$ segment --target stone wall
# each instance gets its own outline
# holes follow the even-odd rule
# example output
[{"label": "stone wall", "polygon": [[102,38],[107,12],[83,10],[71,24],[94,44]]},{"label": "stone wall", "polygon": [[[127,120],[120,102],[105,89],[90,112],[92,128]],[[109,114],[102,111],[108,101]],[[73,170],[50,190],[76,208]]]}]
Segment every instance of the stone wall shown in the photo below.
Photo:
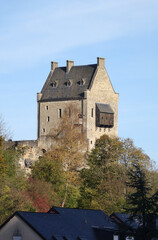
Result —
[{"label": "stone wall", "polygon": [[51,136],[55,134],[60,125],[64,115],[67,117],[69,116],[70,118],[74,119],[78,119],[79,122],[79,115],[83,115],[83,120],[80,120],[80,123],[83,123],[83,128],[86,129],[86,119],[85,121],[86,115],[86,100],[82,99],[84,100],[75,100],[47,102],[40,102],[40,111],[39,118],[38,122],[40,123],[39,126],[39,139],[43,138],[45,136]]},{"label": "stone wall", "polygon": [[19,162],[22,169],[26,169],[26,170],[30,168],[34,162],[38,160],[39,156],[42,156],[43,152],[43,150],[39,145],[39,144],[38,140],[27,140],[25,141],[9,141],[5,142],[5,148],[15,148],[15,149],[19,148],[21,152],[21,154]]},{"label": "stone wall", "polygon": [[[89,90],[87,90],[87,137],[89,141],[89,149],[92,149],[95,143],[96,139],[100,138],[102,135],[106,134],[110,136],[111,137],[116,136],[117,138],[118,134],[118,108],[119,94],[115,92],[113,88],[105,68],[104,63],[104,59],[102,59],[102,62],[100,59],[100,65],[98,65],[97,69],[95,74],[93,83]],[[96,103],[110,104],[111,107],[114,112],[114,126],[111,128],[96,127]],[[93,110],[93,117],[92,114],[92,108]]]}]

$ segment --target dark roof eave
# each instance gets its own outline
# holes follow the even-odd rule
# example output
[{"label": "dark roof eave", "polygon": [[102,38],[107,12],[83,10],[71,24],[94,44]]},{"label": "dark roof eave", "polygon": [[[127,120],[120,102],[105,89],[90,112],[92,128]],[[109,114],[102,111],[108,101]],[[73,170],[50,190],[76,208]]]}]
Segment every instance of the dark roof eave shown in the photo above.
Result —
[{"label": "dark roof eave", "polygon": [[51,98],[47,99],[42,99],[37,102],[51,102],[64,101],[78,100],[82,100],[87,98],[84,97],[78,97],[74,98],[53,98],[55,99]]}]

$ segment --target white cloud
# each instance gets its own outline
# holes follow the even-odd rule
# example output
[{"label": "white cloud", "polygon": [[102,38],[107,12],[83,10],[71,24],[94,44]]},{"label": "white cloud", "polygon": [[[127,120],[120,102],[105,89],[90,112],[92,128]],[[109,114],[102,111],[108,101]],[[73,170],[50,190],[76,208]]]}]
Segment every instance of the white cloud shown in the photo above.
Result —
[{"label": "white cloud", "polygon": [[25,10],[13,13],[9,12],[7,16],[3,16],[5,21],[7,19],[6,23],[4,22],[5,27],[1,28],[0,41],[0,62],[4,71],[6,62],[12,62],[14,67],[22,65],[28,61],[30,64],[48,55],[64,50],[68,48],[90,43],[109,40],[123,36],[137,34],[144,31],[151,31],[157,27],[156,21],[158,17],[158,2],[153,0],[147,1],[149,0],[112,0],[114,1],[107,0],[91,1],[63,1],[53,2],[49,1],[44,6],[39,4],[36,10],[35,9],[27,11]]}]

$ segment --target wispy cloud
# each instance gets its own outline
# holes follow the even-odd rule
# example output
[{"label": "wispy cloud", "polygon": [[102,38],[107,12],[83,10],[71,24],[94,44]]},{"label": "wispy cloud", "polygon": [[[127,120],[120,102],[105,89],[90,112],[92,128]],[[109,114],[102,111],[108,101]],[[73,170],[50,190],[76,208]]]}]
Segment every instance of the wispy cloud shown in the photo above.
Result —
[{"label": "wispy cloud", "polygon": [[137,34],[144,31],[150,31],[157,29],[158,11],[158,2],[154,0],[127,0],[115,0],[111,1],[107,0],[92,1],[86,0],[88,1],[60,1],[56,2],[52,1],[45,2],[45,5],[39,3],[33,10],[28,10],[21,7],[18,11],[10,12],[1,18],[3,22],[0,34],[0,64],[4,72],[5,70],[6,63],[10,62],[14,68],[17,66],[19,67],[24,65],[24,63],[30,64],[48,55],[73,47],[90,43],[109,40],[123,36]]}]

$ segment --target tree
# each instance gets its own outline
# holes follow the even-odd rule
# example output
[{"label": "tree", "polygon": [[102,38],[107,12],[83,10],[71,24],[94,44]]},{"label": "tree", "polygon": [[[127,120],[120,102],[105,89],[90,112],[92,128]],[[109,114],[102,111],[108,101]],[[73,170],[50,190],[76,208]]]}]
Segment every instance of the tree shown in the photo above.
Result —
[{"label": "tree", "polygon": [[63,182],[63,169],[62,162],[60,158],[60,154],[61,154],[57,148],[54,148],[53,151],[50,150],[41,157],[39,159],[34,165],[32,168],[32,176],[34,179],[38,179],[43,181],[51,183],[54,190],[58,191]]},{"label": "tree", "polygon": [[56,206],[60,205],[61,201],[61,197],[55,191],[52,187],[52,184],[49,182],[44,181],[42,178],[42,180],[30,178],[27,181],[27,186],[25,190],[25,194],[32,203],[33,205],[34,211],[43,212],[47,212],[52,206]]},{"label": "tree", "polygon": [[85,205],[89,204],[89,208],[98,208],[103,210],[107,213],[112,213],[113,211],[117,211],[123,208],[124,200],[123,191],[124,193],[124,175],[122,171],[124,170],[121,164],[119,164],[119,158],[123,151],[123,144],[121,140],[117,138],[111,138],[105,135],[96,141],[95,148],[91,152],[88,157],[88,162],[89,168],[81,170],[81,177],[83,181],[81,188],[81,197],[78,202],[80,207],[84,207]]},{"label": "tree", "polygon": [[7,171],[7,167],[5,159],[3,155],[3,146],[4,140],[2,136],[0,136],[0,175],[1,181],[4,181],[4,179],[6,175]]},{"label": "tree", "polygon": [[64,170],[64,194],[63,198],[62,207],[66,206],[70,206],[70,202],[74,202],[73,208],[77,206],[77,200],[76,201],[69,201],[68,196],[69,198],[73,195],[71,194],[72,190],[77,194],[75,196],[74,194],[74,199],[78,199],[79,191],[79,171],[78,171],[85,163],[85,156],[87,149],[87,142],[84,131],[83,130],[83,125],[79,122],[80,111],[76,106],[74,107],[72,104],[68,105],[62,117],[60,124],[57,129],[52,131],[56,134],[52,135],[57,144],[58,151],[60,154],[60,158],[62,162]]},{"label": "tree", "polygon": [[[69,105],[62,117],[60,124],[57,128],[58,129],[54,129],[49,133],[54,140],[54,144],[52,148],[39,159],[35,164],[32,169],[32,174],[33,178],[37,178],[44,181],[51,182],[54,189],[63,198],[61,206],[64,207],[65,205],[68,207],[77,207],[77,201],[79,194],[79,170],[83,165],[85,158],[85,149],[87,149],[84,134],[82,130],[82,126],[79,124],[78,111],[77,109],[70,105]],[[71,116],[69,115],[71,111]]]},{"label": "tree", "polygon": [[126,202],[126,195],[128,191],[126,186],[126,182],[128,179],[127,171],[131,166],[135,159],[139,157],[141,165],[146,167],[146,169],[150,169],[150,158],[139,148],[135,147],[132,140],[130,139],[110,138],[109,136],[105,135],[96,141],[95,147],[88,156],[88,161],[89,169],[83,169],[81,172],[82,186],[81,184],[80,192],[81,196],[78,202],[78,206],[83,208],[88,206],[90,208],[98,208],[103,210],[110,215],[113,212],[122,212],[125,206]]},{"label": "tree", "polygon": [[0,224],[5,220],[12,214],[17,210],[30,210],[31,206],[31,202],[24,194],[24,190],[26,186],[25,179],[26,181],[24,174],[20,168],[19,163],[19,151],[14,149],[5,149],[6,130],[5,129],[0,119]]},{"label": "tree", "polygon": [[142,240],[148,239],[149,234],[152,234],[154,229],[156,228],[155,223],[156,219],[156,215],[158,211],[158,191],[153,195],[151,195],[151,187],[147,177],[146,169],[140,164],[139,160],[135,160],[132,165],[128,171],[129,182],[128,180],[127,185],[127,186],[131,188],[134,191],[129,194],[128,193],[127,200],[128,208],[125,210],[131,214],[130,219],[138,218],[137,219],[139,226],[136,232],[136,237],[139,239],[144,239]]}]

